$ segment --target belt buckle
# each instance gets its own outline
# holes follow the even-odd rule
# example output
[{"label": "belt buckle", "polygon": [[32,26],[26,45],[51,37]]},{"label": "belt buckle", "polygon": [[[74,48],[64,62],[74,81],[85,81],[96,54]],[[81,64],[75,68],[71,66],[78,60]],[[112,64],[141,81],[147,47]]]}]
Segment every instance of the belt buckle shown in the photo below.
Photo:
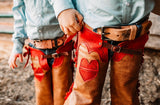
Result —
[{"label": "belt buckle", "polygon": [[41,42],[43,40],[33,40],[33,45],[36,46],[36,42]]},{"label": "belt buckle", "polygon": [[111,41],[111,39],[105,37],[106,34],[110,34],[111,33],[106,33],[104,32],[105,28],[121,28],[121,26],[107,26],[103,27],[99,27],[101,28],[101,38],[102,40]]}]

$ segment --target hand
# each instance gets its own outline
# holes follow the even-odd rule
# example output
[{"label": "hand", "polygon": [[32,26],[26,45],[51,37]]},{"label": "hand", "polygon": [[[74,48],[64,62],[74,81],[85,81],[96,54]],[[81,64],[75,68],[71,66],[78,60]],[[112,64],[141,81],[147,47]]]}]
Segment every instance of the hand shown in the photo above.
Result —
[{"label": "hand", "polygon": [[16,61],[18,57],[20,61],[22,64],[23,60],[22,54],[11,54],[10,58],[9,59],[8,63],[10,67],[10,68],[14,69],[16,67],[17,67]]},{"label": "hand", "polygon": [[63,11],[59,14],[58,19],[59,23],[62,30],[65,34],[70,35],[74,35],[76,33],[81,30],[82,26],[83,17],[82,16],[79,12],[74,9],[68,9]]}]

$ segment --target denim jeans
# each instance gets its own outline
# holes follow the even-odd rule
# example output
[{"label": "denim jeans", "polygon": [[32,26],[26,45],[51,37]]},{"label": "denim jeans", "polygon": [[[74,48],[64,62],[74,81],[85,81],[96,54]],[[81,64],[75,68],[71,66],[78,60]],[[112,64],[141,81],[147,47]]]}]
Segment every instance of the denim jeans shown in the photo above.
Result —
[{"label": "denim jeans", "polygon": [[[56,52],[57,48],[47,49],[40,49],[36,48],[33,44],[29,43],[29,46],[33,48],[37,49],[41,51],[47,55],[48,55],[52,54]],[[54,61],[54,58],[47,58],[48,65],[52,68],[52,65]]]}]

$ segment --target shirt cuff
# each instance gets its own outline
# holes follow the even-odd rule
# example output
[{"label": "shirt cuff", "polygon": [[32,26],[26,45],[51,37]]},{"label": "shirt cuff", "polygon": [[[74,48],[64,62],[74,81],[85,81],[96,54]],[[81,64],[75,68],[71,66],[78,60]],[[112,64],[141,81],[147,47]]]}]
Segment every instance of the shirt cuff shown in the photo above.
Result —
[{"label": "shirt cuff", "polygon": [[21,42],[17,41],[14,41],[13,50],[12,48],[12,53],[17,54],[22,54],[23,50],[23,46],[24,46]]},{"label": "shirt cuff", "polygon": [[62,11],[67,9],[74,8],[72,1],[73,0],[56,0],[53,7],[54,7],[55,12],[56,16],[57,18],[58,16]]}]

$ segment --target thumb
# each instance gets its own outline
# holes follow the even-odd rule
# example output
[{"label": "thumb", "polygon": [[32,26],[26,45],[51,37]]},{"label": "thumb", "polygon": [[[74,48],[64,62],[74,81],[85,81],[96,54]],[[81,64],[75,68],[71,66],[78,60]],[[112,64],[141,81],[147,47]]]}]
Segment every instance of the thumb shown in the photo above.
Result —
[{"label": "thumb", "polygon": [[81,24],[83,20],[83,17],[77,10],[75,14],[78,22],[79,23]]}]

